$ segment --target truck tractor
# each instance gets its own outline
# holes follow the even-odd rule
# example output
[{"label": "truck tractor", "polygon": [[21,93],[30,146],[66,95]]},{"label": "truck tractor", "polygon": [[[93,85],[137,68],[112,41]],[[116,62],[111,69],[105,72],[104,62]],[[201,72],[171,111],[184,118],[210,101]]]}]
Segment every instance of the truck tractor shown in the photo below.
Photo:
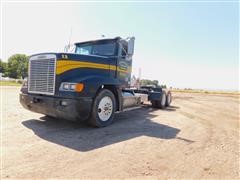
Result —
[{"label": "truck tractor", "polygon": [[113,121],[115,112],[119,112],[141,106],[145,101],[149,101],[154,108],[164,108],[170,105],[172,99],[171,92],[165,89],[147,86],[134,89],[130,88],[132,61],[134,50],[134,44],[135,38],[131,37],[124,39],[120,37],[109,39],[102,39],[76,43],[74,45],[74,53],[42,53],[33,55],[29,57],[28,77],[21,88],[20,101],[23,107],[31,111],[43,114],[47,116],[74,121],[85,121],[96,127],[104,127],[110,125]]}]

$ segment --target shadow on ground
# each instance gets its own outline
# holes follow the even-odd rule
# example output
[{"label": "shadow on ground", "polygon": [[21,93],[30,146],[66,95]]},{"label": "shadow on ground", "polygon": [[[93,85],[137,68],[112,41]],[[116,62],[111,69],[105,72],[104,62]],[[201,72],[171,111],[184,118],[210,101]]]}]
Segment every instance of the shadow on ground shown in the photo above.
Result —
[{"label": "shadow on ground", "polygon": [[[94,128],[87,125],[83,123],[78,123],[44,117],[36,119],[27,120],[21,123],[26,127],[32,130],[35,134],[41,138],[51,142],[79,151],[88,151],[130,139],[141,136],[147,136],[154,137],[162,139],[174,139],[180,131],[179,129],[162,124],[157,123],[150,120],[156,116],[152,113],[154,110],[150,108],[142,108],[136,110],[115,114],[115,122],[111,125],[107,127],[103,128]],[[179,107],[170,107],[171,110],[178,108]]]}]

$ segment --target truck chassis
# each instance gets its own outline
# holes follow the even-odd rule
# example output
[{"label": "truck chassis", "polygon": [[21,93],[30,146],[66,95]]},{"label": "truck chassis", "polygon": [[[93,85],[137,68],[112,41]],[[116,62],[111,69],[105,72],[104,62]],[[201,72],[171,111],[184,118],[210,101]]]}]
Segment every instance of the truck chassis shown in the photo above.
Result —
[{"label": "truck chassis", "polygon": [[52,117],[61,118],[74,121],[86,121],[97,127],[104,127],[110,125],[113,121],[115,112],[120,112],[135,107],[140,107],[145,101],[150,101],[153,107],[162,109],[170,105],[172,99],[171,92],[165,89],[146,86],[136,89],[131,89],[130,86],[132,59],[134,47],[134,37],[123,39],[118,37],[113,39],[105,39],[75,43],[75,53],[42,53],[31,56],[29,60],[29,75],[28,80],[22,85],[20,96],[20,103],[27,109],[31,111],[47,115]]}]

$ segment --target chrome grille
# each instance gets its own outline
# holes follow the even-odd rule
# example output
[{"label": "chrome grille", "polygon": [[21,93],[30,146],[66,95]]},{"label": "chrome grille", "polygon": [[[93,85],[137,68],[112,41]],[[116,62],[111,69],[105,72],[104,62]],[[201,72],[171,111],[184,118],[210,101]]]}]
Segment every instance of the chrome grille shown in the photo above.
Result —
[{"label": "chrome grille", "polygon": [[29,63],[29,71],[28,86],[28,90],[30,93],[34,93],[43,94],[53,95],[55,90],[55,73],[56,59],[55,55],[38,55],[40,56],[35,56],[30,58]]}]

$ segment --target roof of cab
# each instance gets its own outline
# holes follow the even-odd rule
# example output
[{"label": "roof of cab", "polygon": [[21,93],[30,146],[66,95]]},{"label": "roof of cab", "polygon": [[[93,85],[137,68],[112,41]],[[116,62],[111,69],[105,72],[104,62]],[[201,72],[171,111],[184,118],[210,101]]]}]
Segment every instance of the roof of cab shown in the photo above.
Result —
[{"label": "roof of cab", "polygon": [[123,39],[120,37],[114,37],[116,38],[112,38],[98,39],[92,40],[80,42],[74,43],[75,44],[79,44],[92,43],[101,41],[105,41],[118,40]]}]

